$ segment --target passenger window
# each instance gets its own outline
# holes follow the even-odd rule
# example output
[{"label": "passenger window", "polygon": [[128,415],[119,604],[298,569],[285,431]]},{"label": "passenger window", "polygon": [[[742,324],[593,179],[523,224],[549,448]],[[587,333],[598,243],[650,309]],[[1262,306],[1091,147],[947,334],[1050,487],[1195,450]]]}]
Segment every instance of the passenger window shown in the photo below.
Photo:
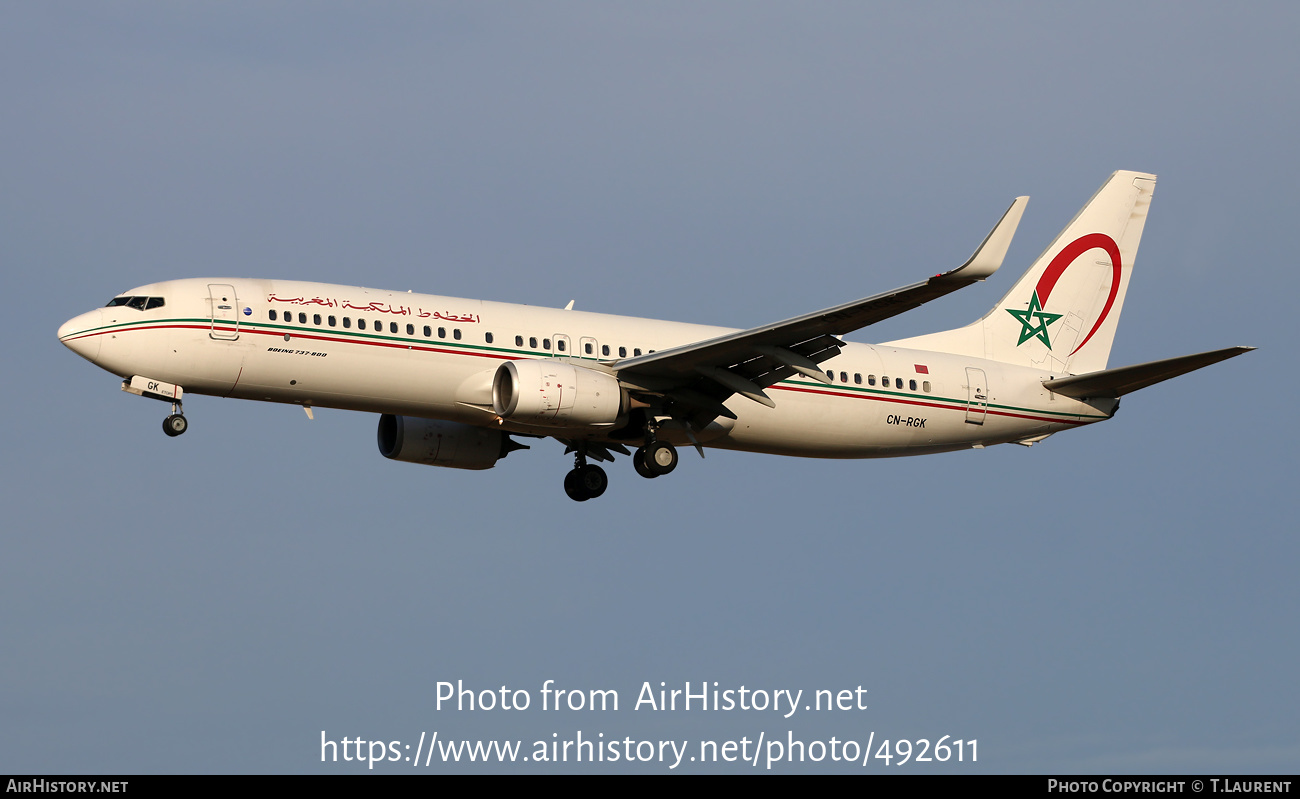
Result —
[{"label": "passenger window", "polygon": [[829,380],[834,381],[834,372],[829,370],[826,373]]},{"label": "passenger window", "polygon": [[886,376],[882,376],[881,380],[881,384],[883,388],[889,388],[890,383],[890,379]]},{"label": "passenger window", "polygon": [[415,328],[413,324],[406,324],[406,334],[409,336],[415,336]]},{"label": "passenger window", "polygon": [[551,347],[551,342],[549,338],[543,338],[542,343],[543,349],[549,351]]},{"label": "passenger window", "polygon": [[620,358],[624,358],[627,356],[627,352],[626,347],[619,346],[618,350],[618,354]]},{"label": "passenger window", "polygon": [[398,331],[398,324],[395,322],[390,322],[390,333],[396,334]]},{"label": "passenger window", "polygon": [[903,387],[903,378],[895,378],[895,387],[901,390]]},{"label": "passenger window", "polygon": [[337,322],[337,318],[332,315],[328,317],[328,325],[331,327],[335,327]]},{"label": "passenger window", "polygon": [[461,329],[453,329],[453,337],[456,341],[461,339]]},{"label": "passenger window", "polygon": [[357,321],[357,326],[359,330],[363,330],[367,329],[366,326],[366,320],[363,318],[359,318]]},{"label": "passenger window", "polygon": [[860,385],[862,384],[862,375],[859,373],[854,373],[854,380],[855,384]]},{"label": "passenger window", "polygon": [[923,391],[927,393],[931,393],[931,385],[930,381],[923,381]]},{"label": "passenger window", "polygon": [[438,337],[441,339],[446,339],[446,329],[442,327],[437,328]]},{"label": "passenger window", "polygon": [[298,316],[299,316],[299,323],[305,325],[307,322],[307,317],[305,312],[300,312]]},{"label": "passenger window", "polygon": [[515,346],[519,347],[523,347],[523,337],[517,335],[515,338]]},{"label": "passenger window", "polygon": [[876,377],[869,374],[867,379],[869,386],[876,386]]},{"label": "passenger window", "polygon": [[317,326],[321,325],[322,318],[320,314],[313,314],[313,324]]},{"label": "passenger window", "polygon": [[917,382],[913,379],[909,381],[909,390],[913,391],[917,391]]},{"label": "passenger window", "polygon": [[269,311],[269,317],[270,321],[277,321],[277,311],[273,309]]},{"label": "passenger window", "polygon": [[610,355],[610,349],[609,345],[602,345],[602,355],[606,357]]},{"label": "passenger window", "polygon": [[351,321],[350,317],[343,317],[343,326],[346,330],[351,327]]},{"label": "passenger window", "polygon": [[485,340],[487,344],[492,344],[494,340],[493,334],[490,331],[485,334]]},{"label": "passenger window", "polygon": [[432,338],[432,328],[427,325],[423,327],[423,336],[426,338]]},{"label": "passenger window", "polygon": [[641,350],[638,348],[634,348],[633,353],[634,353],[634,357],[639,357],[641,354]]},{"label": "passenger window", "polygon": [[535,349],[538,347],[538,343],[536,337],[529,337],[529,347]]},{"label": "passenger window", "polygon": [[557,339],[556,345],[558,351],[562,352],[566,351],[566,341],[563,339]]},{"label": "passenger window", "polygon": [[590,355],[594,355],[594,349],[593,345],[589,342],[584,343],[584,348],[585,354]]},{"label": "passenger window", "polygon": [[846,372],[842,371],[840,373],[840,381],[844,383],[848,383],[848,376]]}]

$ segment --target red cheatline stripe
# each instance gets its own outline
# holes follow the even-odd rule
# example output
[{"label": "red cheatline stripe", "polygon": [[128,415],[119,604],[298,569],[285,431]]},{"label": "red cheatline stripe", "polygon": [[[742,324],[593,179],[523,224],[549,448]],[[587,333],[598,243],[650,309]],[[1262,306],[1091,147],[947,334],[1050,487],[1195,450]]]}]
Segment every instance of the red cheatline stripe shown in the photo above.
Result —
[{"label": "red cheatline stripe", "polygon": [[[946,410],[966,411],[970,406],[957,404],[947,405],[886,396],[851,394],[822,390],[781,386],[772,386],[771,388],[787,391],[816,394],[846,398],[862,399]],[[992,415],[1056,423],[1081,425],[1088,422],[1080,420],[1044,417],[998,410],[987,409],[986,413]]]},{"label": "red cheatline stripe", "polygon": [[[296,333],[290,333],[292,338],[386,347],[390,348],[506,360],[526,360],[525,356],[513,356],[479,352],[452,350],[441,348]],[[772,389],[802,393],[818,394],[851,399],[864,399],[945,410],[966,411],[969,406],[961,404],[943,404],[868,394],[849,393],[789,386],[773,385]],[[69,337],[65,341],[109,333],[127,332],[136,330],[181,329],[210,330],[212,325],[191,325],[147,325],[94,332],[86,335]],[[1057,423],[1082,425],[1088,421],[1046,417],[989,409],[985,413],[999,416]],[[279,337],[284,336],[283,332],[257,330],[244,326],[242,332]],[[228,328],[216,327],[220,330],[234,331],[233,327]]]},{"label": "red cheatline stripe", "polygon": [[[466,355],[504,360],[524,359],[524,356],[515,356],[478,352],[469,352],[411,344],[317,335],[290,332],[291,340],[295,338],[351,344],[359,344],[407,350],[414,350],[447,354]],[[64,338],[64,342],[94,336],[144,330],[181,329],[208,330],[213,329],[211,325],[195,324],[175,324],[173,325],[145,325],[92,332],[88,334]],[[241,327],[238,332],[242,333],[263,335],[282,338],[285,331],[274,331],[260,330],[249,327]],[[235,327],[224,327],[219,325],[214,329],[220,332],[235,332]]]},{"label": "red cheatline stripe", "polygon": [[[469,352],[412,344],[404,344],[391,342],[355,339],[297,333],[291,333],[291,340],[298,338],[339,343],[360,344],[398,349],[482,357],[503,360],[525,359],[522,356],[513,356],[473,351]],[[247,332],[283,338],[284,332],[245,329]],[[207,329],[205,326],[196,329]]]}]

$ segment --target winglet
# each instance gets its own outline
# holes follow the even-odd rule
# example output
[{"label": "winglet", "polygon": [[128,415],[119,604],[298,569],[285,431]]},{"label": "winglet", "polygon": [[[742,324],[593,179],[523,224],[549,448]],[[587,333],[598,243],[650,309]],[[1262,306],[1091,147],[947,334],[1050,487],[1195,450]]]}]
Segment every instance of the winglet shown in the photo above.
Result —
[{"label": "winglet", "polygon": [[966,263],[950,272],[944,273],[941,277],[959,277],[965,280],[983,280],[995,273],[1001,265],[1011,243],[1028,201],[1028,195],[1016,198],[980,246]]}]

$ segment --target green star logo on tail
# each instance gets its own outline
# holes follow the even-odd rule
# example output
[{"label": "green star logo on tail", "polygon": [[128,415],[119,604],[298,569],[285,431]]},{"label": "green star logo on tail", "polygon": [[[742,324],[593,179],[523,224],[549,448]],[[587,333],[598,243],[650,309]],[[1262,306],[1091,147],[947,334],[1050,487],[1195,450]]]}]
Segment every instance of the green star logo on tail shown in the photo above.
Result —
[{"label": "green star logo on tail", "polygon": [[[1019,321],[1022,326],[1017,344],[1018,346],[1035,337],[1050,349],[1051,345],[1047,328],[1061,318],[1062,314],[1050,314],[1042,311],[1037,291],[1034,291],[1028,309],[1024,310],[1004,309]],[[1032,320],[1037,317],[1036,325]]]}]

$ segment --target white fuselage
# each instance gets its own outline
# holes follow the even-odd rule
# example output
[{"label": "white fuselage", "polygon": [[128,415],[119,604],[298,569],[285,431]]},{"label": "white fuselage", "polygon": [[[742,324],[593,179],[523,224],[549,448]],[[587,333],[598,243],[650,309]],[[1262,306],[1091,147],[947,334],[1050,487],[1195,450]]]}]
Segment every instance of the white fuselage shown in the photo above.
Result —
[{"label": "white fuselage", "polygon": [[[144,310],[123,306],[101,308],[70,320],[59,331],[61,341],[102,368],[125,378],[140,375],[177,384],[190,393],[448,420],[524,433],[604,440],[608,431],[518,426],[499,419],[491,410],[492,376],[506,360],[564,358],[576,365],[608,363],[731,333],[732,329],[584,312],[316,283],[251,279],[188,279],[145,285],[127,294],[164,298],[162,306]],[[1082,401],[1051,393],[1041,386],[1050,372],[995,361],[892,346],[849,343],[839,356],[820,364],[834,381],[828,385],[800,375],[769,387],[774,409],[734,395],[725,403],[738,419],[719,418],[698,437],[705,446],[808,457],[857,458],[919,454],[1030,439],[1109,418],[1117,400]]]}]

